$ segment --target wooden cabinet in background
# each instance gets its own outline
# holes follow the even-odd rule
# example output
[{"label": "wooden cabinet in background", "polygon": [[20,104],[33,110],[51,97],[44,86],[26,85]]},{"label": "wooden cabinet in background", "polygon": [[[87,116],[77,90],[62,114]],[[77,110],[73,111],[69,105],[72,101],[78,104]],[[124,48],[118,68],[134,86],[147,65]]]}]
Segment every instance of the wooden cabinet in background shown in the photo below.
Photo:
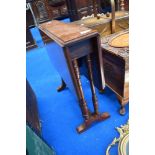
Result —
[{"label": "wooden cabinet in background", "polygon": [[30,50],[29,49],[37,47],[37,46],[34,40],[30,31],[31,28],[35,27],[35,26],[32,14],[29,7],[27,7],[26,10],[26,50]]},{"label": "wooden cabinet in background", "polygon": [[[72,21],[79,20],[83,17],[88,15],[92,15],[93,13],[93,1],[91,0],[75,0],[69,1],[71,0],[66,0],[66,2],[68,9],[69,16],[71,20]],[[100,0],[96,0],[96,9],[99,11],[101,7],[100,6]]]},{"label": "wooden cabinet in background", "polygon": [[49,20],[60,18],[66,17],[68,14],[67,8],[65,0],[34,0],[32,8],[36,17],[36,18],[38,22],[39,23],[41,23],[45,22]]},{"label": "wooden cabinet in background", "polygon": [[[65,0],[34,0],[33,5],[32,3],[32,8],[35,16],[38,23],[38,24],[43,23],[50,20],[55,19],[59,19],[63,18],[68,17],[68,12]],[[41,32],[40,32],[42,36],[43,41],[46,43],[51,41],[51,40],[48,36]]]},{"label": "wooden cabinet in background", "polygon": [[[94,7],[97,13],[102,13],[111,12],[111,1],[109,0],[71,0],[73,1],[69,0],[66,0],[66,2],[68,9],[68,13],[71,20],[72,21],[80,20],[81,18],[85,16],[92,15],[94,13],[93,5],[93,2],[97,3],[94,6],[97,6],[95,7]],[[129,9],[129,0],[115,0],[115,6],[117,11],[120,10],[124,10],[128,11]]]}]

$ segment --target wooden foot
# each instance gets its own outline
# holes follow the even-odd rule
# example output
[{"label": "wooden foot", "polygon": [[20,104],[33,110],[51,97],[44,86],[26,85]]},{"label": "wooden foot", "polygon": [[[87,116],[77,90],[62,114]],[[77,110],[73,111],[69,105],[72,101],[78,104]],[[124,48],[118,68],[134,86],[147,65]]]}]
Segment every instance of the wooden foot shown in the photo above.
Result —
[{"label": "wooden foot", "polygon": [[61,86],[58,87],[57,90],[59,92],[65,89],[66,88],[66,84],[62,78],[62,82]]},{"label": "wooden foot", "polygon": [[121,106],[120,111],[119,110],[120,115],[125,115],[126,111],[124,106]]},{"label": "wooden foot", "polygon": [[127,104],[129,99],[127,98],[125,99],[119,96],[117,96],[119,102],[121,106],[121,108],[119,110],[120,115],[125,115],[126,112],[125,107],[126,103]]},{"label": "wooden foot", "polygon": [[76,128],[78,129],[76,129],[78,133],[81,133],[88,129],[93,123],[103,121],[110,117],[109,113],[106,112],[104,113],[96,115],[98,114],[91,114],[88,120],[84,120],[86,121],[78,127]]}]

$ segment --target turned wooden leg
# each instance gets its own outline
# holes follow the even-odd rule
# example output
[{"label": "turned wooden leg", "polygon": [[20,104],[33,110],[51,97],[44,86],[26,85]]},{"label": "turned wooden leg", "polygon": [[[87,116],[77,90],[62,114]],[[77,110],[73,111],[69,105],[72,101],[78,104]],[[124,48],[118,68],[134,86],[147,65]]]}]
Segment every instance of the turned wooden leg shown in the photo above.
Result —
[{"label": "turned wooden leg", "polygon": [[61,82],[61,86],[58,87],[57,90],[59,92],[65,89],[66,88],[66,84],[63,79],[61,79],[62,83]]},{"label": "turned wooden leg", "polygon": [[79,100],[80,106],[82,113],[84,119],[87,120],[89,119],[89,111],[85,100],[84,97],[83,91],[80,78],[80,74],[78,64],[78,62],[75,58],[73,61],[73,65],[75,72],[75,74],[79,90],[78,94],[79,92]]},{"label": "turned wooden leg", "polygon": [[92,97],[94,108],[94,113],[91,113],[88,109],[86,102],[84,98],[84,96],[81,83],[80,78],[80,74],[78,66],[78,64],[77,60],[73,60],[73,64],[75,72],[76,79],[78,88],[78,94],[80,106],[84,120],[85,120],[83,124],[82,124],[78,127],[77,128],[77,132],[80,133],[84,131],[89,128],[92,123],[102,121],[110,117],[111,116],[107,113],[105,113],[99,114],[98,109],[97,96],[96,98],[95,90],[93,82],[93,78],[91,66],[90,58],[88,55],[87,59],[89,76],[90,78],[90,82],[92,93]]},{"label": "turned wooden leg", "polygon": [[98,103],[96,94],[93,80],[93,75],[92,71],[91,58],[89,54],[86,58],[87,60],[88,73],[91,89],[92,95],[92,99],[94,108],[94,112],[95,114],[99,114],[98,107]]}]

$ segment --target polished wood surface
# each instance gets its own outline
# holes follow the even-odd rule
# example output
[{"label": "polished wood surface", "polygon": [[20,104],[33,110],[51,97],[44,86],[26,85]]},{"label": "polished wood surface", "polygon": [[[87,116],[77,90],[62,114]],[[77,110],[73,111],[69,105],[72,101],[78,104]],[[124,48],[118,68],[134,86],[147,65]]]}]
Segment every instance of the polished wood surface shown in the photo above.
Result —
[{"label": "polished wood surface", "polygon": [[41,27],[38,27],[43,31],[47,33],[45,34],[49,34],[47,35],[55,40],[53,41],[55,41],[62,46],[64,46],[85,37],[85,36],[89,37],[89,35],[97,34],[96,33],[96,31],[83,26],[79,26],[75,24],[67,24],[60,22],[56,20],[51,21],[46,23],[41,24]]},{"label": "polished wood surface", "polygon": [[[89,127],[90,127],[93,122],[105,120],[109,117],[109,114],[107,113],[100,114],[98,111],[98,104],[96,94],[95,95],[94,83],[99,85],[97,86],[101,88],[101,90],[104,86],[104,80],[102,60],[100,44],[100,38],[98,33],[96,30],[92,30],[83,26],[75,25],[74,23],[70,24],[66,24],[58,21],[54,21],[40,24],[39,29],[49,36],[49,37],[55,41],[55,51],[49,51],[49,56],[53,64],[59,73],[63,80],[60,89],[63,88],[62,90],[67,86],[72,92],[76,98],[79,103],[84,120],[84,123],[77,128],[77,131],[80,133],[84,131]],[[87,67],[86,68],[88,72],[87,76],[90,82],[92,94],[92,98],[94,107],[94,112],[90,112],[87,106],[84,95],[80,79],[80,69],[79,60],[82,60]],[[97,83],[92,79],[96,79]]]}]

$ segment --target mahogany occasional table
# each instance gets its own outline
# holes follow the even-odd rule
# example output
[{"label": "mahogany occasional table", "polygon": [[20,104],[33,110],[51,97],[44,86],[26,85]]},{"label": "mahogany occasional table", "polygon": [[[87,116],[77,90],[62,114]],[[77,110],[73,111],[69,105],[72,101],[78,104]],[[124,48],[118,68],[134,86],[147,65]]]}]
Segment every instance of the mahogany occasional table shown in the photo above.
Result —
[{"label": "mahogany occasional table", "polygon": [[[84,123],[80,125],[77,129],[78,133],[85,131],[93,123],[98,121],[102,121],[110,117],[109,113],[104,113],[100,114],[99,112],[98,103],[95,91],[94,83],[94,77],[96,82],[95,85],[98,85],[98,87],[104,88],[105,83],[104,85],[103,63],[101,54],[100,39],[98,32],[94,30],[81,26],[74,24],[67,24],[55,20],[41,24],[40,23],[39,29],[45,33],[50,38],[55,41],[55,45],[56,47],[54,51],[49,51],[49,56],[53,64],[59,73],[62,78],[62,86],[57,90],[59,91],[63,90],[66,86],[71,90],[78,101],[84,119]],[[85,100],[83,91],[80,79],[79,60],[82,58],[87,67],[88,78],[89,78],[91,88],[93,105],[94,107],[94,112],[90,112],[90,111]]]}]

